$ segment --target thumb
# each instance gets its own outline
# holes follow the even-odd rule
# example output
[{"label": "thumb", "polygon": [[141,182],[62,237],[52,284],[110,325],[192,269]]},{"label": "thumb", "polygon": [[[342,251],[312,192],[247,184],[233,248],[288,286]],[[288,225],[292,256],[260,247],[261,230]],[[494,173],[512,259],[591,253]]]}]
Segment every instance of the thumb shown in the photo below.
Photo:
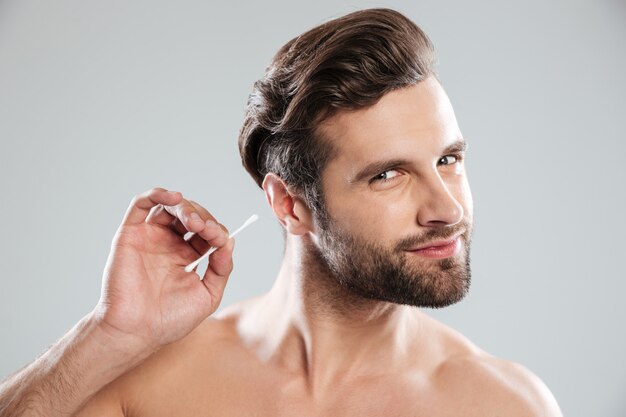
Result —
[{"label": "thumb", "polygon": [[230,238],[226,244],[214,252],[209,257],[209,262],[202,281],[212,297],[216,309],[221,301],[226,284],[234,266],[232,256],[235,242],[234,238]]}]

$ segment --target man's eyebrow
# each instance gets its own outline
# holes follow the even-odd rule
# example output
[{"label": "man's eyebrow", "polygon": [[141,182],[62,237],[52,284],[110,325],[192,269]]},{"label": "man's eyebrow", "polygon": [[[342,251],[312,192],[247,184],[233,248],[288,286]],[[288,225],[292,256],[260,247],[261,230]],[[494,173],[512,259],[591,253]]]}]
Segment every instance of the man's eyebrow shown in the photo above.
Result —
[{"label": "man's eyebrow", "polygon": [[[351,181],[352,183],[360,182],[366,179],[369,179],[376,175],[389,169],[410,164],[409,160],[402,158],[394,158],[392,159],[375,161],[367,165],[356,174]],[[467,147],[467,141],[460,139],[449,145],[443,150],[443,154],[462,152],[466,151]]]},{"label": "man's eyebrow", "polygon": [[467,148],[467,143],[464,139],[460,139],[445,148],[443,152],[445,154],[459,152],[465,152]]}]

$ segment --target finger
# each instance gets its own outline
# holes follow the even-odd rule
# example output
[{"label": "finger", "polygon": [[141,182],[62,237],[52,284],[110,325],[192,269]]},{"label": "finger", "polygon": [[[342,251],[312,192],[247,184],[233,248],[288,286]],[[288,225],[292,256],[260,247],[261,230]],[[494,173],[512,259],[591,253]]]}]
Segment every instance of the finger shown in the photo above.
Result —
[{"label": "finger", "polygon": [[169,226],[173,223],[176,218],[173,216],[165,209],[163,204],[158,204],[150,209],[148,216],[146,218],[145,222],[151,224],[156,224],[164,226]]},{"label": "finger", "polygon": [[187,241],[199,254],[203,255],[212,247],[221,247],[228,243],[228,235],[223,226],[209,219],[206,223],[206,228],[201,232],[190,237]]},{"label": "finger", "polygon": [[171,223],[171,227],[179,234],[183,234],[187,232],[200,233],[205,227],[205,222],[196,208],[186,199],[182,199],[178,204],[170,206],[164,205],[164,210],[174,217],[174,221]]},{"label": "finger", "polygon": [[[214,222],[223,230],[226,238],[228,237],[228,229],[217,221],[213,215],[205,208],[194,201],[183,199],[176,207],[164,207],[164,209],[169,215],[174,216],[174,221],[169,225],[179,234],[184,236],[187,232],[191,232],[192,236],[187,237],[188,242],[197,234],[207,241],[210,241],[216,238],[215,233],[206,228],[198,227],[192,223],[192,217],[195,213],[201,219],[205,226],[208,220],[212,226]],[[212,246],[222,246],[225,242],[220,241]],[[199,241],[196,237],[193,241]],[[195,229],[191,227],[196,227]]]},{"label": "finger", "polygon": [[[180,220],[172,216],[163,206],[157,208],[153,208],[147,218],[146,223],[152,224],[156,224],[167,227],[174,231],[178,235],[184,238],[185,241],[187,241],[196,234],[188,231],[185,227],[180,221]],[[186,237],[185,235],[189,233]]]},{"label": "finger", "polygon": [[135,196],[132,200],[125,214],[122,225],[133,225],[143,223],[147,217],[151,209],[158,204],[171,205],[176,205],[182,200],[182,193],[170,191],[160,187],[156,187],[145,192]]},{"label": "finger", "polygon": [[191,200],[187,200],[191,205],[200,215],[204,221],[209,220],[215,221],[217,222],[214,216],[205,208],[201,205],[195,201]]},{"label": "finger", "polygon": [[[171,207],[168,210],[164,205],[160,204],[152,208],[146,220],[147,223],[158,224],[172,228],[177,234],[181,236],[190,244],[197,254],[202,255],[208,251],[211,246],[223,246],[226,242],[228,238],[227,229],[222,225],[216,222],[214,218],[209,211],[194,201],[190,200],[183,200],[179,204],[182,208],[183,213],[185,213],[185,206],[191,205],[198,215],[204,220],[208,219],[209,224],[198,234],[188,231],[180,219],[171,214],[170,211],[176,213],[176,209]],[[224,231],[223,236],[220,235],[220,230]]]},{"label": "finger", "polygon": [[226,236],[228,236],[228,230],[223,224],[219,223],[211,213],[205,208],[198,203],[192,200],[188,200],[191,205],[196,209],[202,219],[205,223],[206,225],[207,220],[209,220],[218,224],[222,229],[225,233]]},{"label": "finger", "polygon": [[[175,214],[171,214],[177,212],[173,209],[167,210],[161,203],[151,209],[149,214],[146,219],[146,223],[157,224],[164,226],[171,226],[178,234],[183,235],[189,231],[185,227],[185,226]],[[209,211],[194,201],[183,199],[179,204],[183,207],[183,211],[185,210],[184,206],[188,203],[191,204],[191,211],[195,210],[203,221],[210,220],[216,221]]]},{"label": "finger", "polygon": [[[192,232],[189,233],[181,221],[168,212],[162,204],[159,204],[151,209],[147,217],[145,222],[149,224],[155,224],[170,228],[172,230],[178,235],[184,238],[185,241],[188,241],[190,237],[196,235]],[[189,235],[185,236],[188,232]]]},{"label": "finger", "polygon": [[[199,214],[200,218],[206,223],[207,220],[211,220],[217,222],[213,215],[209,211],[203,207],[198,203],[192,200],[187,200],[191,205],[195,211]],[[183,234],[187,232],[182,223],[177,219],[176,220],[173,225],[176,230],[183,233]],[[188,241],[193,237],[197,235],[192,232],[186,239]],[[196,237],[195,241],[200,241]]]},{"label": "finger", "polygon": [[204,274],[202,282],[213,297],[215,301],[216,307],[220,303],[229,277],[233,269],[233,264],[232,255],[235,242],[233,238],[229,238],[227,244],[217,250],[209,256],[209,261],[208,266]]}]

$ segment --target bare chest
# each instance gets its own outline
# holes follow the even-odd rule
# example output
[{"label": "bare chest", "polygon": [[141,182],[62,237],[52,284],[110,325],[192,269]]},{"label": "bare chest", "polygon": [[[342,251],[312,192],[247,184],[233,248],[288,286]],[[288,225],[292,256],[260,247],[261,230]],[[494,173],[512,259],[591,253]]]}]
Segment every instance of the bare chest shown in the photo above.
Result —
[{"label": "bare chest", "polygon": [[242,372],[202,381],[189,379],[170,385],[168,389],[143,398],[129,417],[201,416],[210,417],[242,416],[271,417],[293,416],[304,417],[339,416],[377,417],[384,416],[419,417],[423,416],[434,417],[458,416],[461,410],[465,411],[464,416],[470,416],[468,409],[425,380],[403,376],[396,378],[386,377],[353,384],[332,386],[324,392],[312,393],[302,381],[284,381],[269,375],[258,375]]}]

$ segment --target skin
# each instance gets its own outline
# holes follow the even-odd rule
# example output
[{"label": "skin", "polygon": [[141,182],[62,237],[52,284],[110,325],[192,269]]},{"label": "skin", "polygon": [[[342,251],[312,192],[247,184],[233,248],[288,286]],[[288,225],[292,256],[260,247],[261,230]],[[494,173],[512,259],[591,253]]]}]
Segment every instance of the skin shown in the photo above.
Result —
[{"label": "skin", "polygon": [[[557,403],[545,384],[524,366],[491,356],[456,331],[428,316],[415,306],[365,298],[340,285],[315,254],[322,243],[316,222],[306,205],[275,174],[267,174],[263,187],[276,217],[288,232],[283,263],[270,292],[231,306],[193,325],[205,312],[185,321],[193,329],[180,339],[178,329],[154,328],[141,339],[159,348],[152,355],[104,387],[86,403],[77,416],[222,416],[245,415],[270,416],[292,415],[305,416],[349,415],[360,416],[562,416]],[[386,94],[376,105],[362,110],[338,113],[319,127],[338,151],[321,175],[329,215],[343,230],[363,242],[374,242],[391,251],[399,240],[413,235],[417,246],[448,235],[447,230],[464,231],[459,242],[468,249],[473,223],[473,201],[463,161],[442,153],[446,146],[462,137],[450,101],[436,78],[431,77],[416,85]],[[178,231],[196,230],[196,253],[202,253],[217,238],[222,248],[216,252],[217,271],[212,271],[213,293],[196,295],[209,303],[209,314],[217,308],[229,270],[229,255],[232,247],[218,227],[184,227],[194,210],[204,219],[213,218],[204,207],[184,199],[160,210],[163,225],[179,217]],[[406,159],[405,164],[374,175],[388,182],[354,181],[354,174],[372,161],[397,157]],[[447,278],[438,268],[442,260],[428,259],[416,254],[404,253],[411,269],[433,273],[445,283]],[[110,326],[119,332],[127,312],[109,316]],[[461,250],[453,261],[464,266],[469,250]],[[122,331],[141,335],[140,320]]]}]

